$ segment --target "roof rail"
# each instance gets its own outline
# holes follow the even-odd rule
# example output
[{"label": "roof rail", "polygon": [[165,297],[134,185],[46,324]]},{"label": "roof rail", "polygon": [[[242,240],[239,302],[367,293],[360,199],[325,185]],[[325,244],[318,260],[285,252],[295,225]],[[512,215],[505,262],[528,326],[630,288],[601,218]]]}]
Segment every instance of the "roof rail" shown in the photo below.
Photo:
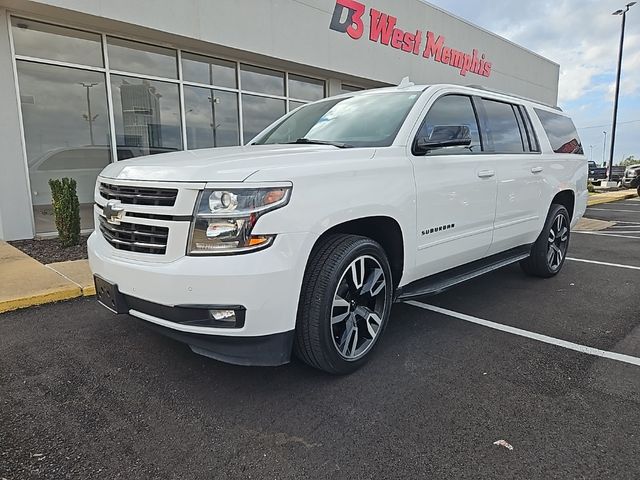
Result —
[{"label": "roof rail", "polygon": [[481,85],[472,84],[466,85],[466,87],[486,91],[492,93],[500,94],[517,98],[535,103],[549,107],[562,112],[563,110],[558,106],[551,105],[546,103],[523,96],[494,89],[491,89]]}]

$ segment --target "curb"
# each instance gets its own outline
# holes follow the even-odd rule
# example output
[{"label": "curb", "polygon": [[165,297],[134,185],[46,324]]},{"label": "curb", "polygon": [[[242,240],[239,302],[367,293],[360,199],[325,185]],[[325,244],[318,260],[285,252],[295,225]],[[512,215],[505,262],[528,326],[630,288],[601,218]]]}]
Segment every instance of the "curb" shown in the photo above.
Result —
[{"label": "curb", "polygon": [[[622,200],[633,198],[637,196],[635,190],[630,192],[615,196],[609,196],[609,194],[597,194],[590,199],[588,199],[587,206],[591,206],[596,205]],[[601,195],[603,197],[598,198]]]},{"label": "curb", "polygon": [[61,287],[38,294],[25,297],[11,299],[0,302],[0,313],[3,313],[24,308],[50,303],[77,298],[84,294],[83,290],[77,286],[70,287]]}]

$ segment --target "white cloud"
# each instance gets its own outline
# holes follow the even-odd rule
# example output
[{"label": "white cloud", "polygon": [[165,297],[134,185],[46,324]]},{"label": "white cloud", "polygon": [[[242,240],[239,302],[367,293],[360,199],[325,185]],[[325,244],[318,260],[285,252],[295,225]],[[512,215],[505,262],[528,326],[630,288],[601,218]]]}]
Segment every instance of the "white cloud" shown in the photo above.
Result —
[{"label": "white cloud", "polygon": [[[605,77],[615,75],[621,18],[610,14],[625,4],[624,0],[576,0],[538,1],[534,0],[518,2],[518,8],[513,8],[514,3],[510,0],[476,0],[474,8],[470,10],[464,2],[449,0],[433,0],[431,2],[453,13],[480,25],[559,63],[561,67],[559,94],[561,103],[579,99],[592,92],[602,91],[603,96],[607,94],[609,80]],[[623,91],[628,94],[640,93],[640,4],[627,14],[627,33],[625,41],[625,54]],[[468,15],[472,10],[473,16]]]}]

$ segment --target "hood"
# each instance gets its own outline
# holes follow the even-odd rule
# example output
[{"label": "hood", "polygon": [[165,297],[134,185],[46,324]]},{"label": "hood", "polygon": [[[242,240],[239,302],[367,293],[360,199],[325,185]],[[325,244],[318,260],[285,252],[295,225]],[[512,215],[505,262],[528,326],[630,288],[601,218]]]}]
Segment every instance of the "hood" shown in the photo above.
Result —
[{"label": "hood", "polygon": [[[101,173],[102,177],[117,179],[155,181],[190,182],[241,182],[260,170],[273,168],[284,169],[289,166],[299,166],[303,164],[324,163],[330,161],[343,161],[363,157],[363,149],[342,149],[327,145],[297,145],[252,145],[241,147],[228,147],[174,152],[142,157],[110,164]],[[370,149],[370,156],[374,154],[374,149]]]}]

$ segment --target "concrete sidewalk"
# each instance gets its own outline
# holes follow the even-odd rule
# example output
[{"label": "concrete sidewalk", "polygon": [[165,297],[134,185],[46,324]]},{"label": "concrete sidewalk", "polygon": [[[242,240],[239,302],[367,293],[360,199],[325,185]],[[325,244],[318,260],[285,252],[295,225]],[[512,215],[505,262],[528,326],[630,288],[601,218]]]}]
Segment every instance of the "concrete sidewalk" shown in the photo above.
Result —
[{"label": "concrete sidewalk", "polygon": [[96,294],[87,260],[57,263],[49,265],[44,265],[7,243],[0,241],[0,313],[26,307],[75,298],[84,295]]}]

